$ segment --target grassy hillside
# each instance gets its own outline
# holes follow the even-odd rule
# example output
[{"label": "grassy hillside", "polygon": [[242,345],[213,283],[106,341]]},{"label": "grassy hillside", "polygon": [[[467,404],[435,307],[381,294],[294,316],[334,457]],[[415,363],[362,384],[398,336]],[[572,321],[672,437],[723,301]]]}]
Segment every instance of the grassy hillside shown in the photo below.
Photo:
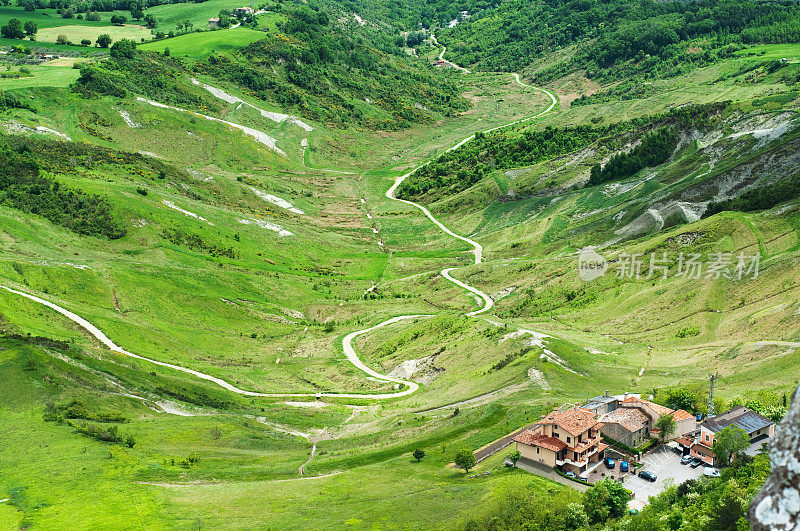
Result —
[{"label": "grassy hillside", "polygon": [[171,54],[177,56],[186,56],[198,59],[202,59],[216,53],[233,52],[264,38],[264,33],[246,28],[236,28],[236,29],[186,34],[174,38],[157,41],[139,46],[140,50],[163,53],[168,48]]},{"label": "grassy hillside", "polygon": [[[597,79],[551,68],[579,56],[578,46],[528,55],[523,80],[541,75],[560,103],[554,112],[484,135],[438,157],[472,133],[534,116],[551,105],[550,97],[503,74],[439,70],[399,48],[392,27],[424,17],[434,22],[478,6],[440,3],[424,14],[416,5],[339,5],[270,7],[260,27],[192,33],[132,47],[119,45],[108,60],[32,65],[24,76],[2,79],[0,157],[6,170],[0,192],[0,285],[42,298],[87,319],[123,350],[210,375],[246,391],[304,396],[246,396],[187,372],[113,352],[62,313],[0,288],[0,408],[0,445],[18,450],[0,454],[0,527],[209,527],[442,528],[482,526],[497,513],[556,498],[552,516],[581,496],[560,484],[502,465],[511,448],[494,455],[467,474],[451,465],[457,450],[479,448],[535,420],[554,407],[609,391],[652,394],[659,400],[684,387],[704,412],[709,372],[718,372],[717,407],[759,399],[774,406],[796,386],[800,336],[796,259],[800,248],[800,199],[796,195],[798,141],[795,49],[787,44],[754,45],[672,77]],[[731,474],[685,498],[672,489],[628,525],[645,527],[674,505],[690,516],[715,507]],[[394,393],[406,387],[362,373],[344,354],[344,337],[401,315],[417,316],[358,335],[351,345],[367,368],[419,383],[416,393],[384,400],[323,396],[317,393]],[[759,274],[678,276],[680,254],[709,260],[721,253],[759,258]],[[384,195],[396,178],[429,161],[398,191],[425,204],[446,227],[483,245],[483,262],[475,264],[468,244],[443,232],[415,207]],[[146,12],[198,25],[229,5],[209,2],[150,7]],[[577,251],[595,245],[610,269],[592,282],[580,280]],[[491,295],[495,306],[478,318],[466,316],[484,303],[440,273],[455,266],[452,276]],[[512,7],[550,9],[513,3],[471,10],[473,24]],[[751,495],[766,470],[763,457],[738,499]],[[676,5],[627,7],[612,3],[628,18],[641,9],[676,10]],[[617,273],[633,254],[641,260],[641,275]],[[649,275],[650,261],[665,254],[673,262]],[[427,452],[419,463],[411,457],[416,448]]]}]

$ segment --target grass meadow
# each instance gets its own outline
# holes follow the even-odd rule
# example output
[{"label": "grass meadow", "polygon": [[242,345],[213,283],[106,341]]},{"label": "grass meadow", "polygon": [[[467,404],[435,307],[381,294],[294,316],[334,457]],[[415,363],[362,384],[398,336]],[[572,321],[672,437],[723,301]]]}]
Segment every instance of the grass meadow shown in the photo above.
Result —
[{"label": "grass meadow", "polygon": [[[736,124],[725,123],[714,170],[698,142],[687,142],[668,164],[623,182],[625,189],[569,187],[557,200],[542,192],[541,175],[565,166],[561,160],[510,174],[498,172],[470,189],[429,206],[444,224],[484,245],[486,262],[472,265],[466,244],[446,236],[414,207],[385,199],[394,179],[476,131],[531,115],[549,104],[540,92],[521,88],[507,75],[446,73],[462,86],[474,109],[395,133],[338,129],[314,122],[312,132],[269,120],[247,106],[221,103],[205,112],[273,135],[286,158],[221,123],[127,98],[82,99],[67,88],[77,69],[33,66],[33,79],[0,80],[0,86],[31,102],[35,110],[3,110],[2,120],[52,128],[80,141],[129,152],[144,151],[146,159],[95,166],[76,164],[56,177],[60,184],[107,197],[128,235],[116,241],[84,236],[0,204],[0,283],[44,297],[88,319],[122,347],[134,353],[206,372],[248,390],[294,393],[392,391],[392,384],[367,378],[343,357],[343,336],[404,313],[433,315],[377,329],[354,342],[366,365],[385,373],[407,360],[427,360],[429,373],[416,394],[394,400],[245,398],[187,374],[109,352],[75,324],[43,306],[2,290],[0,303],[0,445],[22,451],[0,453],[0,515],[0,527],[145,527],[266,527],[387,528],[452,527],[507,489],[534,489],[572,500],[577,493],[560,485],[502,466],[505,451],[480,464],[471,478],[449,465],[459,447],[478,448],[537,419],[550,408],[610,391],[650,393],[656,388],[681,385],[703,388],[710,370],[718,371],[717,391],[724,400],[744,395],[754,386],[781,394],[796,385],[797,348],[777,341],[798,341],[798,291],[794,263],[800,244],[797,204],[757,213],[721,214],[608,245],[608,253],[759,251],[764,273],[749,282],[712,279],[626,280],[610,275],[588,285],[577,277],[575,251],[587,244],[607,243],[655,197],[669,197],[733,167],[739,158],[760,156],[793,146],[793,133],[765,145],[748,135],[727,139]],[[736,100],[737,111],[780,114],[783,100],[754,105],[752,99],[792,93],[779,74],[749,84],[741,69],[755,58],[747,55],[657,84],[647,99],[569,107],[532,122],[534,128],[626,119],[694,101]],[[66,423],[44,421],[49,404],[66,404],[77,399],[91,412],[121,415],[125,421],[101,422],[135,438],[134,447],[91,439]],[[248,43],[258,32],[239,29],[188,34],[141,48],[197,57]],[[200,4],[171,4],[148,9],[162,20],[160,30],[189,17],[198,27],[227,5],[213,0]],[[496,297],[492,323],[463,315],[479,302],[438,274],[445,267],[458,267],[452,275]],[[167,231],[178,230],[234,253],[225,257],[165,238]],[[576,164],[552,178],[559,187],[579,179],[586,168]],[[225,84],[203,79],[263,109],[281,111]],[[292,212],[258,197],[253,188],[285,199],[304,213]],[[549,335],[540,345],[525,334],[510,335],[518,326]],[[148,160],[170,165],[164,179]],[[418,464],[409,455],[419,447],[428,455]],[[512,190],[526,190],[514,200],[497,200]],[[606,154],[594,152],[582,159],[587,166]],[[71,343],[67,346],[37,340],[36,335]],[[292,235],[281,236],[265,223],[277,224]],[[768,47],[767,54],[790,55],[786,49]]]},{"label": "grass meadow", "polygon": [[163,53],[165,49],[169,48],[172,55],[190,57],[200,59],[207,57],[213,53],[221,53],[227,50],[241,48],[263,38],[264,34],[259,31],[241,27],[233,29],[192,33],[141,45],[138,49]]}]

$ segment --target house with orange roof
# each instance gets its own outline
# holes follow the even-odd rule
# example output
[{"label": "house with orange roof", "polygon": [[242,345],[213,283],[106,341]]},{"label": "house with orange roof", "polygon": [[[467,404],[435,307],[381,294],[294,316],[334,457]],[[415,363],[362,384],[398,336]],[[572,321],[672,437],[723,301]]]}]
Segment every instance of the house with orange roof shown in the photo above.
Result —
[{"label": "house with orange roof", "polygon": [[675,434],[678,435],[685,434],[694,431],[697,427],[697,421],[695,416],[684,410],[681,409],[676,411],[672,415],[674,420],[676,421],[677,427]]},{"label": "house with orange roof", "polygon": [[545,416],[530,429],[520,433],[512,439],[524,459],[543,464],[550,467],[558,466],[561,470],[574,472],[576,475],[587,470],[590,464],[598,462],[602,457],[608,445],[600,441],[600,425],[592,412],[577,406],[566,409],[557,409]]}]

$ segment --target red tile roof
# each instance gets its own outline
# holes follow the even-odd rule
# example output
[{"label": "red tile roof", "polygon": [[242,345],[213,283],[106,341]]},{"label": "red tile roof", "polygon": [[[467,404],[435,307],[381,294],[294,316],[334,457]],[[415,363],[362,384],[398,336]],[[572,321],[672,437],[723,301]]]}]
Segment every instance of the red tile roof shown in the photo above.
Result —
[{"label": "red tile roof", "polygon": [[511,439],[516,442],[530,446],[537,446],[557,452],[567,446],[564,442],[554,437],[545,436],[541,434],[536,433],[531,430],[526,430]]},{"label": "red tile roof", "polygon": [[676,422],[694,418],[694,416],[686,411],[681,409],[674,412],[673,417]]},{"label": "red tile roof", "polygon": [[536,424],[554,424],[573,435],[580,435],[597,424],[594,415],[591,411],[578,407],[574,407],[564,411],[555,410]]}]

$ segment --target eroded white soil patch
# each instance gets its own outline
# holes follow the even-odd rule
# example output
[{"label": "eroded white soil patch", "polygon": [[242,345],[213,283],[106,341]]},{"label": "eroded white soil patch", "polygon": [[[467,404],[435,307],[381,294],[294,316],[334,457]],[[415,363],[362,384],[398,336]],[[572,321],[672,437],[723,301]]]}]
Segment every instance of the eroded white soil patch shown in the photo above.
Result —
[{"label": "eroded white soil patch", "polygon": [[144,102],[157,107],[191,114],[205,119],[211,121],[222,123],[239,130],[252,137],[258,142],[266,146],[282,156],[286,156],[286,153],[276,146],[277,140],[269,135],[261,131],[245,126],[192,111],[164,104],[138,96],[136,100]]},{"label": "eroded white soil patch", "polygon": [[281,226],[274,223],[263,220],[252,218],[249,219],[242,219],[238,220],[239,223],[247,225],[252,224],[256,225],[261,228],[273,231],[277,233],[279,237],[293,236],[293,233],[287,230]]},{"label": "eroded white soil patch", "polygon": [[304,211],[296,207],[286,200],[277,196],[273,195],[257,189],[251,186],[250,189],[260,198],[272,204],[285,209],[291,212],[298,214],[304,214]]},{"label": "eroded white soil patch", "polygon": [[201,86],[217,98],[230,103],[238,103],[252,108],[258,111],[262,116],[278,123],[287,121],[303,129],[308,132],[313,131],[313,127],[302,121],[298,117],[276,112],[264,110],[249,103],[235,96],[228,93],[223,90],[201,82],[194,78],[191,79],[193,84]]},{"label": "eroded white soil patch", "polygon": [[184,209],[178,206],[171,201],[166,200],[162,200],[162,203],[168,207],[173,209],[187,216],[192,217],[213,226],[214,224],[201,216],[193,212]]}]

